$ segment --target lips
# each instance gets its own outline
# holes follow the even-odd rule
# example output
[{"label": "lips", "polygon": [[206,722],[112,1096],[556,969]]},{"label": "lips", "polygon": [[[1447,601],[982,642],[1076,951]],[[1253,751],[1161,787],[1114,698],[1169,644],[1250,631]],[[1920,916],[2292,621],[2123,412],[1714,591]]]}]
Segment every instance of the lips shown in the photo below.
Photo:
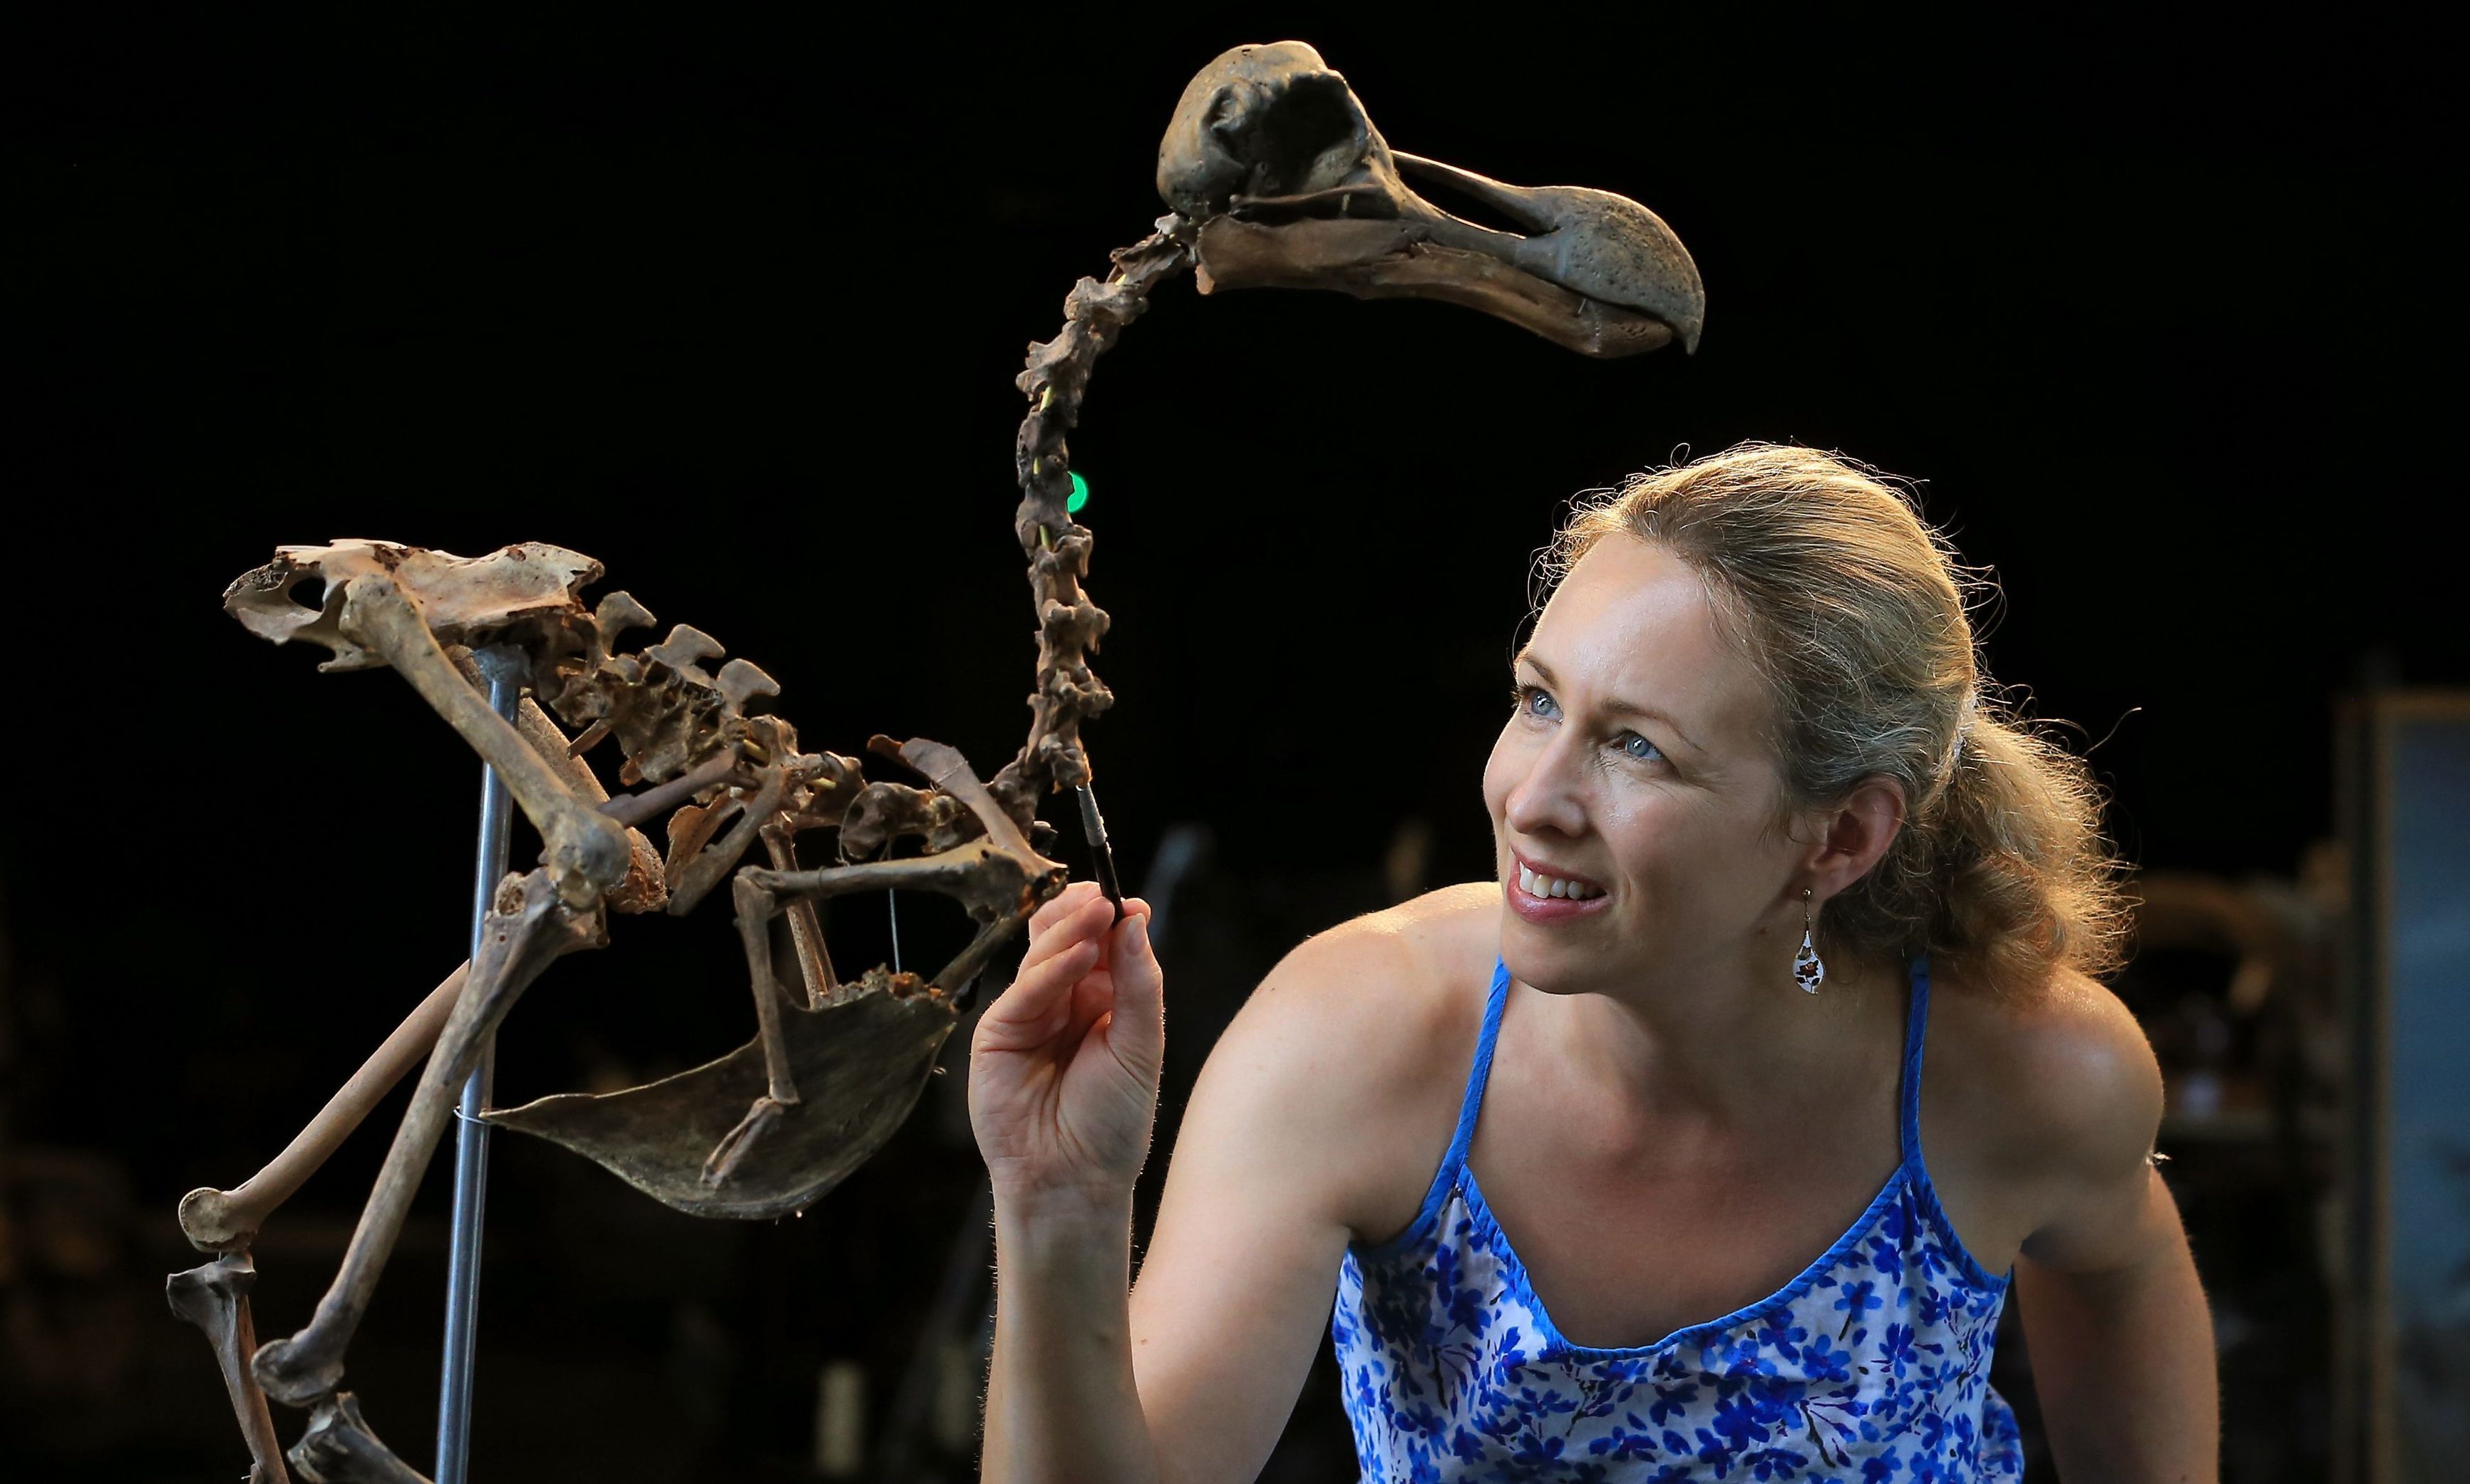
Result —
[{"label": "lips", "polygon": [[1541,923],[1559,922],[1593,914],[1602,908],[1609,900],[1608,891],[1598,882],[1559,869],[1543,867],[1515,851],[1505,893],[1509,906],[1525,920]]}]

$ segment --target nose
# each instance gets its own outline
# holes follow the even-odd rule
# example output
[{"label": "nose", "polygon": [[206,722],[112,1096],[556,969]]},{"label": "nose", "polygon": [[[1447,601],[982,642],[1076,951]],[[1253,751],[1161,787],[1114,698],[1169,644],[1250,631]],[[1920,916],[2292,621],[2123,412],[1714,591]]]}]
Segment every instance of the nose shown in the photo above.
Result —
[{"label": "nose", "polygon": [[1554,834],[1572,838],[1584,834],[1587,825],[1586,784],[1583,768],[1584,743],[1573,729],[1562,729],[1538,752],[1530,755],[1530,766],[1510,789],[1504,800],[1503,822],[1512,832],[1523,835]]}]

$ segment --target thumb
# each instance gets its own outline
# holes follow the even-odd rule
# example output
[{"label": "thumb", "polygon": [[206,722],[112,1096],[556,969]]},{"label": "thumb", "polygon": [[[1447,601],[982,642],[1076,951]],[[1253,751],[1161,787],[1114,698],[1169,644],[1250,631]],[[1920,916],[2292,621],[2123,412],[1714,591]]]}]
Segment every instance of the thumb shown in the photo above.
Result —
[{"label": "thumb", "polygon": [[1128,1068],[1153,1081],[1163,1063],[1163,975],[1149,937],[1150,908],[1136,898],[1128,902],[1127,916],[1110,931],[1108,954],[1112,997],[1108,1043]]}]

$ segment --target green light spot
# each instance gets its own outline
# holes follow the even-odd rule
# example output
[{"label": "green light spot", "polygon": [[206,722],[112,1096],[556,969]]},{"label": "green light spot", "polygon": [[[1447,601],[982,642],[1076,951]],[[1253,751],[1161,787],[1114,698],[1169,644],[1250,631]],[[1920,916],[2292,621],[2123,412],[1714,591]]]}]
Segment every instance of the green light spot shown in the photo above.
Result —
[{"label": "green light spot", "polygon": [[1088,499],[1088,485],[1077,471],[1069,474],[1073,492],[1067,499],[1067,514],[1078,514],[1085,505]]}]

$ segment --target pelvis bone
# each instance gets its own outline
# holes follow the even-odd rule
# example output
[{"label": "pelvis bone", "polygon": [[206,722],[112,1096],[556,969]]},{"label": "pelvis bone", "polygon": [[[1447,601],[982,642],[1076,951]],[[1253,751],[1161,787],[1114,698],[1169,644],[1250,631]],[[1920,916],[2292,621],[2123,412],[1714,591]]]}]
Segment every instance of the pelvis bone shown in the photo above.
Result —
[{"label": "pelvis bone", "polygon": [[[1513,187],[1452,166],[1391,151],[1346,82],[1307,44],[1286,41],[1230,49],[1196,76],[1185,91],[1161,145],[1156,185],[1169,206],[1201,225],[1196,244],[1201,290],[1270,287],[1332,289],[1366,298],[1407,296],[1440,300],[1485,311],[1585,354],[1612,358],[1655,349],[1676,338],[1694,351],[1704,317],[1704,291],[1691,257],[1660,217],[1630,198],[1584,187]],[[1457,192],[1528,229],[1527,235],[1493,230],[1440,210],[1404,184],[1401,173]]]}]

